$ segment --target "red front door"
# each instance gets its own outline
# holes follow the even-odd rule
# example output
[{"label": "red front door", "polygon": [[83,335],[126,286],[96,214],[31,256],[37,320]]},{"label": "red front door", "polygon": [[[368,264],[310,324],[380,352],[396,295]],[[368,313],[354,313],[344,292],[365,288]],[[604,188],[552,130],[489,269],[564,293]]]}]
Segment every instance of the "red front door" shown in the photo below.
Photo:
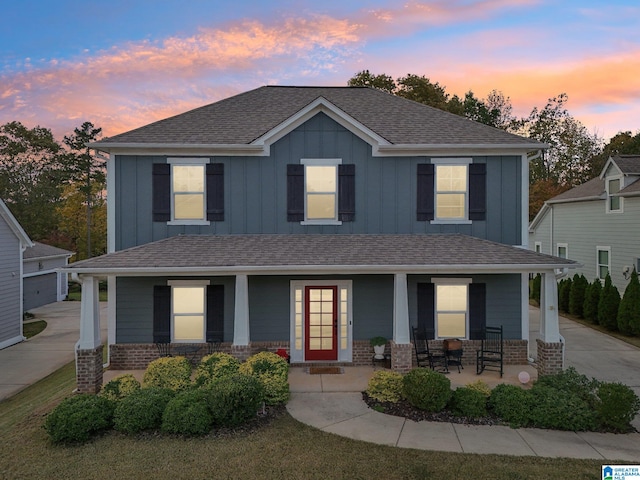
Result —
[{"label": "red front door", "polygon": [[337,360],[337,332],[338,308],[337,297],[338,291],[336,286],[317,287],[307,286],[305,290],[305,361],[320,360]]}]

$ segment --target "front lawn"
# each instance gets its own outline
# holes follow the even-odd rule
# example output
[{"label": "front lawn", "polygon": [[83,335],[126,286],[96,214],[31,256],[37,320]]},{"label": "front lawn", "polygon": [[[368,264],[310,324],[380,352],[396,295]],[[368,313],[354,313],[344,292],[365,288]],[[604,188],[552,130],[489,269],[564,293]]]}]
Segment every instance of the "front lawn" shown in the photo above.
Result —
[{"label": "front lawn", "polygon": [[57,372],[0,404],[0,478],[160,478],[314,479],[373,478],[398,479],[455,479],[474,478],[511,479],[576,478],[599,479],[602,461],[445,453],[406,449],[369,444],[329,434],[299,423],[286,414],[275,419],[262,428],[248,433],[243,431],[222,437],[185,438],[178,436],[151,433],[129,436],[112,431],[80,446],[53,446],[42,426],[46,414],[75,388],[75,366],[71,363]]}]

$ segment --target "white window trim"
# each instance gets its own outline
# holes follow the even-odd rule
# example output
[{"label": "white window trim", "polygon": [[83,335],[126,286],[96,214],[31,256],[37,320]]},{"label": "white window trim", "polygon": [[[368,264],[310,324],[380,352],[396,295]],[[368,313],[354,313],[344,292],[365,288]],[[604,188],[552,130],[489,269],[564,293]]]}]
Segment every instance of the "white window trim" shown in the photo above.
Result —
[{"label": "white window trim", "polygon": [[[469,157],[461,157],[459,158],[432,158],[431,162],[434,166],[434,219],[430,221],[430,224],[473,224],[469,217],[469,165],[473,163],[473,159]],[[465,197],[464,207],[465,211],[465,218],[459,219],[437,218],[437,167],[438,165],[459,166],[467,166]]]},{"label": "white window trim", "polygon": [[171,169],[170,182],[170,186],[171,220],[167,222],[167,225],[210,225],[210,222],[206,218],[207,193],[206,184],[206,164],[210,164],[210,158],[190,157],[167,157],[167,163],[171,165],[190,166],[205,166],[204,178],[203,179],[204,184],[203,207],[204,219],[178,220],[174,218],[175,209],[174,205],[173,178],[173,169]]},{"label": "white window trim", "polygon": [[619,180],[619,191],[623,190],[624,186],[624,175],[617,175],[613,176],[605,177],[606,202],[606,214],[619,214],[624,213],[624,198],[618,196],[619,200],[619,209],[611,210],[610,207],[611,196],[609,192],[609,182],[615,180]]},{"label": "white window trim", "polygon": [[353,304],[353,284],[352,280],[336,280],[329,279],[325,280],[294,280],[290,282],[290,351],[291,361],[298,363],[304,362],[304,340],[300,351],[295,348],[295,291],[302,288],[303,301],[302,302],[302,338],[305,339],[304,320],[305,315],[304,306],[304,289],[308,286],[337,286],[339,297],[341,289],[347,289],[347,346],[344,350],[340,348],[341,339],[340,334],[340,329],[338,329],[338,362],[351,362],[353,355],[353,314],[352,310]]},{"label": "white window trim", "polygon": [[556,256],[561,257],[560,256],[559,252],[560,248],[565,248],[566,256],[567,257],[562,257],[560,258],[564,258],[568,259],[569,257],[568,243],[557,243],[556,246]]},{"label": "white window trim", "polygon": [[600,273],[599,252],[602,251],[608,251],[608,263],[607,267],[609,275],[611,275],[611,246],[596,246],[595,272],[596,278],[603,280],[605,279],[600,277]]},{"label": "white window trim", "polygon": [[[202,307],[203,317],[203,329],[201,342],[204,342],[206,338],[207,309],[207,304],[206,287],[210,285],[210,280],[168,280],[167,285],[172,287],[205,287],[204,303]],[[174,332],[175,321],[175,317],[173,309],[173,288],[172,289],[171,295],[172,301],[170,326],[171,328],[171,339],[172,343],[194,343],[199,341],[193,340],[176,340]]]},{"label": "white window trim", "polygon": [[437,285],[467,285],[467,309],[465,315],[465,336],[463,339],[469,339],[469,328],[470,316],[469,307],[470,309],[469,300],[469,285],[473,283],[472,278],[432,278],[431,281],[435,286],[434,311],[434,331],[435,339],[448,338],[446,337],[440,337],[438,331],[438,325],[437,294]]},{"label": "white window trim", "polygon": [[[305,166],[304,183],[304,210],[305,220],[299,223],[302,225],[342,225],[342,221],[338,220],[339,210],[339,182],[338,165],[342,164],[342,158],[303,158],[299,162]],[[336,170],[335,215],[335,219],[307,220],[307,198],[306,181],[307,177],[306,172],[306,166],[335,166]]]},{"label": "white window trim", "polygon": [[540,241],[535,241],[534,244],[534,252],[539,253],[543,253],[542,250],[542,242]]}]

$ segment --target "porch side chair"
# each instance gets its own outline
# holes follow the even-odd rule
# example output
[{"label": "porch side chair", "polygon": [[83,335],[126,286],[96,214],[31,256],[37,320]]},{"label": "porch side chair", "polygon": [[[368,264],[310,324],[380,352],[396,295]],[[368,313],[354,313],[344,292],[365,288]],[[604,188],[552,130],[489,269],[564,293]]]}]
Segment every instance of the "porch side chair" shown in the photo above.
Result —
[{"label": "porch side chair", "polygon": [[158,351],[159,357],[170,357],[172,356],[170,339],[166,338],[156,338],[155,345]]},{"label": "porch side chair", "polygon": [[427,367],[435,371],[441,371],[448,374],[448,363],[447,358],[444,352],[440,353],[434,353],[430,351],[426,333],[418,327],[412,327],[412,330],[417,363],[418,367]]},{"label": "porch side chair", "polygon": [[485,369],[499,371],[501,378],[504,371],[503,360],[503,327],[490,327],[486,326],[481,341],[481,346],[477,353],[477,374],[481,374]]},{"label": "porch side chair", "polygon": [[216,352],[221,352],[222,337],[217,335],[207,335],[206,341],[207,343],[207,354],[217,353]]}]

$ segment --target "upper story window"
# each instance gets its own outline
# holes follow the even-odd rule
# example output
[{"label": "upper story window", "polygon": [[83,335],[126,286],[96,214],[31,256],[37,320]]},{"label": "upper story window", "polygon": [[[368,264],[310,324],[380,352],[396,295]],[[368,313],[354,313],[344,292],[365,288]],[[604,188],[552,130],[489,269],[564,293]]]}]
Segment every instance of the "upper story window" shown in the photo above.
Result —
[{"label": "upper story window", "polygon": [[342,159],[302,159],[299,164],[287,164],[287,221],[292,222],[300,222],[306,225],[339,225],[343,222],[355,221],[355,164],[342,164]]},{"label": "upper story window", "polygon": [[417,164],[417,221],[430,221],[434,223],[468,223],[472,221],[485,220],[486,212],[486,164],[480,163],[472,163],[472,158],[435,158],[428,164]]},{"label": "upper story window", "polygon": [[622,212],[622,198],[616,195],[620,192],[621,186],[621,178],[613,178],[606,181],[607,189],[607,213],[616,212]]},{"label": "upper story window", "polygon": [[558,243],[557,246],[557,256],[561,258],[567,259],[568,257],[568,245],[565,243]]},{"label": "upper story window", "polygon": [[224,163],[210,163],[209,158],[168,158],[166,163],[153,163],[153,221],[181,225],[206,225],[213,221],[224,221]]},{"label": "upper story window", "polygon": [[610,247],[604,247],[598,246],[597,251],[596,266],[597,270],[596,274],[600,280],[604,280],[606,277],[610,270]]},{"label": "upper story window", "polygon": [[534,249],[536,253],[542,253],[542,243],[538,241],[537,240],[534,244]]}]

